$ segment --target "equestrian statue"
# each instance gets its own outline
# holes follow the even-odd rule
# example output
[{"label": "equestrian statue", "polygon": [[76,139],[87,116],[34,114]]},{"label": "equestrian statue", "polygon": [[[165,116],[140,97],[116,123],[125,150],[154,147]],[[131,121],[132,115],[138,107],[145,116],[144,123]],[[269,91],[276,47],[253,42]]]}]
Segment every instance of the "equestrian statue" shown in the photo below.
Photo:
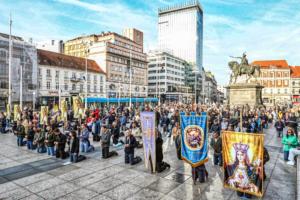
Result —
[{"label": "equestrian statue", "polygon": [[230,84],[235,83],[236,83],[238,77],[243,75],[247,75],[246,83],[248,82],[250,78],[254,77],[257,82],[257,78],[260,76],[260,72],[261,74],[260,66],[256,65],[252,65],[248,63],[248,61],[246,53],[244,52],[242,56],[243,57],[235,57],[229,56],[232,58],[240,59],[241,60],[241,64],[236,61],[230,61],[228,64],[229,68],[231,69]]}]

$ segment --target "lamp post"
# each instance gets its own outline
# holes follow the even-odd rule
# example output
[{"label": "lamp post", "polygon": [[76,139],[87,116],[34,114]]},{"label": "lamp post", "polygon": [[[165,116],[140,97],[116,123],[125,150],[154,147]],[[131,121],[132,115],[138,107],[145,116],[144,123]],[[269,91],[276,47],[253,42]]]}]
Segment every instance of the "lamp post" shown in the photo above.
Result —
[{"label": "lamp post", "polygon": [[33,112],[35,109],[35,92],[33,92]]},{"label": "lamp post", "polygon": [[84,49],[85,53],[85,110],[87,110],[87,104],[88,88],[87,90],[88,86],[87,82],[88,70],[88,65],[87,58],[89,49],[88,42],[86,42],[82,41],[81,43],[84,47],[85,51]]},{"label": "lamp post", "polygon": [[197,104],[197,85],[198,75],[199,71],[198,70],[194,70],[193,72],[195,75],[194,83],[195,81],[194,86],[195,103]]},{"label": "lamp post", "polygon": [[11,111],[12,94],[11,88],[12,90],[11,85],[11,79],[12,57],[12,39],[11,35],[12,23],[11,15],[10,13],[9,28],[9,72],[8,79],[9,77],[8,92],[8,96],[9,112],[9,117],[10,119]]},{"label": "lamp post", "polygon": [[132,72],[131,63],[132,57],[131,46],[130,49],[130,54],[129,69],[130,83],[129,89],[130,95],[129,107],[131,108],[132,100]]}]

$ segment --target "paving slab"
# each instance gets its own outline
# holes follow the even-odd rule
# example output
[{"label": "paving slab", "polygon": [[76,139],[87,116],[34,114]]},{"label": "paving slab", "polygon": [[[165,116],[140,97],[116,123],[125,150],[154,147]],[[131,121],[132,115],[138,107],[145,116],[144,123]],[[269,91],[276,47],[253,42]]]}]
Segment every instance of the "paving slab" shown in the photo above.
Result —
[{"label": "paving slab", "polygon": [[137,186],[130,183],[125,183],[118,186],[113,188],[113,189],[109,191],[104,193],[104,195],[109,197],[115,200],[122,200],[128,198],[130,196],[131,196],[141,189],[142,188],[138,187]]}]

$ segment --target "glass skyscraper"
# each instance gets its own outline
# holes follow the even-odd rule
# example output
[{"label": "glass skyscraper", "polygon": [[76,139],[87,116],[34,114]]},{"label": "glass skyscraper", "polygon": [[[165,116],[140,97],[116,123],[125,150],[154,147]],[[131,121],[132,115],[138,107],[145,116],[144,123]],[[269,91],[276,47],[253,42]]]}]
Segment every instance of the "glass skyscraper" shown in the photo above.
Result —
[{"label": "glass skyscraper", "polygon": [[198,0],[194,0],[186,3],[174,6],[159,9],[158,14],[159,17],[158,22],[158,45],[160,50],[169,52],[176,56],[185,60],[193,65],[196,65],[201,72],[203,65],[203,11],[201,6]]}]

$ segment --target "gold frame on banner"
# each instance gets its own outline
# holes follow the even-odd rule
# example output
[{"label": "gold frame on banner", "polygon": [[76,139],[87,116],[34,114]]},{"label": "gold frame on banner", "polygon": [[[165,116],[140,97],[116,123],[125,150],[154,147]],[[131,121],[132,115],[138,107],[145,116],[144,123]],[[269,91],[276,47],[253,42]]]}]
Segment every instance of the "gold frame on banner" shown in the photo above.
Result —
[{"label": "gold frame on banner", "polygon": [[224,147],[224,133],[237,133],[247,135],[251,135],[262,136],[262,142],[263,146],[262,155],[262,172],[260,173],[263,173],[264,169],[264,134],[262,133],[248,133],[244,132],[226,131],[222,131],[222,152],[223,156],[222,157],[223,165],[222,170],[223,168],[223,187],[226,188],[241,192],[253,195],[258,197],[261,198],[263,197],[265,193],[264,188],[264,177],[263,175],[261,181],[262,181],[261,185],[262,184],[261,188],[262,187],[261,195],[257,194],[258,193],[251,192],[236,188],[232,187],[229,186],[225,184],[225,162],[224,158],[225,158],[223,149]]}]

